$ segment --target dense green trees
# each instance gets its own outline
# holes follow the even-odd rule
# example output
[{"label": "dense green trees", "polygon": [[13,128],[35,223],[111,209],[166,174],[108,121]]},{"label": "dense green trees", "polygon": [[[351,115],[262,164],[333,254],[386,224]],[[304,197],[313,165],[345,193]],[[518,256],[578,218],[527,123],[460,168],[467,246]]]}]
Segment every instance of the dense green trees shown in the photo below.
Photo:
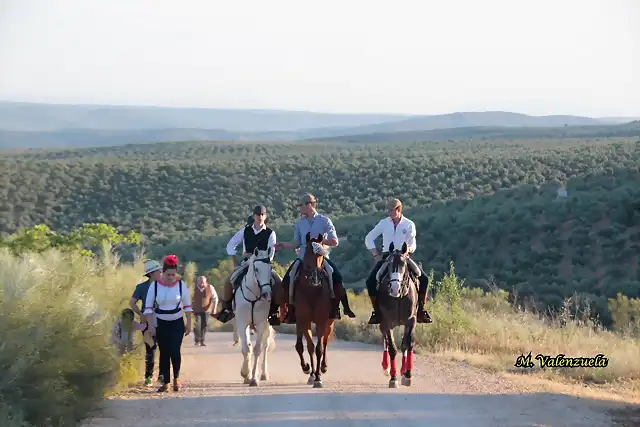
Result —
[{"label": "dense green trees", "polygon": [[[635,139],[565,140],[462,142],[420,142],[396,144],[345,144],[331,143],[259,144],[186,143],[134,145],[77,150],[41,151],[7,154],[0,161],[0,232],[12,233],[22,227],[43,223],[60,232],[69,232],[86,222],[111,223],[120,234],[133,230],[142,233],[142,243],[155,257],[175,252],[183,262],[195,261],[200,271],[210,270],[226,257],[224,248],[231,235],[243,223],[254,204],[265,203],[280,241],[292,239],[290,223],[299,217],[294,203],[300,193],[310,191],[318,196],[320,210],[333,218],[342,242],[331,254],[348,282],[361,284],[372,264],[364,245],[364,235],[384,214],[383,207],[387,197],[400,197],[418,228],[418,250],[415,256],[438,275],[447,270],[451,259],[468,284],[487,286],[493,284],[516,292],[526,304],[558,307],[564,298],[575,293],[593,298],[600,313],[606,313],[607,300],[619,292],[632,297],[639,297],[638,250],[640,246],[640,216],[632,207],[640,198],[640,150]],[[283,265],[292,259],[293,253],[278,253],[277,260]],[[561,184],[567,186],[568,198],[558,197],[556,191]]]}]

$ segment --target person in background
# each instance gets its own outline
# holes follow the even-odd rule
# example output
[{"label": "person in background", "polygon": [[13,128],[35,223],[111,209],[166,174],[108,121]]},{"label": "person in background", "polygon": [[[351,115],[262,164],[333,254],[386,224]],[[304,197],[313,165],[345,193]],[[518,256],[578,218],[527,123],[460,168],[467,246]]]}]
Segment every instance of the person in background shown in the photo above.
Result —
[{"label": "person in background", "polygon": [[[146,321],[143,312],[148,290],[151,282],[157,280],[161,277],[162,266],[156,260],[146,260],[144,263],[144,274],[148,279],[136,286],[130,299],[129,306],[133,312],[137,314],[142,321]],[[155,336],[151,335],[151,339],[145,338],[145,379],[144,381],[146,386],[152,386],[152,379],[154,367],[154,362],[157,345]],[[141,307],[138,309],[138,301],[141,301]],[[163,381],[159,375],[158,382],[160,383]],[[156,326],[154,319],[153,326]]]},{"label": "person in background", "polygon": [[192,307],[195,318],[194,339],[196,345],[205,346],[205,337],[207,329],[207,321],[208,315],[216,312],[216,308],[218,304],[218,296],[213,286],[207,282],[207,278],[204,276],[199,276],[192,296]]},{"label": "person in background", "polygon": [[122,310],[120,319],[114,326],[112,330],[111,343],[117,346],[121,356],[133,350],[134,332],[136,330],[144,331],[147,327],[147,324],[138,322],[134,320],[134,312],[129,307]]},{"label": "person in background", "polygon": [[[144,313],[150,329],[155,332],[160,353],[159,362],[159,369],[162,376],[162,385],[157,389],[159,393],[168,391],[170,380],[170,369],[173,365],[173,390],[177,392],[181,389],[179,379],[181,364],[181,348],[184,336],[188,335],[192,327],[190,293],[184,281],[177,279],[178,258],[174,255],[169,255],[164,258],[161,278],[151,283],[146,299]],[[155,314],[157,327],[151,324]],[[185,325],[184,315],[187,319]]]}]

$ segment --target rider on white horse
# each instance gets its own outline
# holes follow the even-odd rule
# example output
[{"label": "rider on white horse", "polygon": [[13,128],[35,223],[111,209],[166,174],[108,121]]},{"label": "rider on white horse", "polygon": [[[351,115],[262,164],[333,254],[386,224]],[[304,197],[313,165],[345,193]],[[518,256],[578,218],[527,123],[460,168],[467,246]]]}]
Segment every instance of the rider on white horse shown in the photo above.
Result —
[{"label": "rider on white horse", "polygon": [[[247,261],[255,249],[264,250],[272,249],[271,254],[271,260],[275,254],[276,238],[276,233],[266,225],[267,212],[265,206],[259,205],[254,208],[253,213],[253,222],[248,224],[237,232],[230,240],[227,245],[227,253],[234,258],[234,266],[236,263],[236,248],[241,242],[243,245],[243,252],[244,260],[236,269],[233,274],[236,278],[232,284],[230,280],[231,275],[226,279],[222,298],[222,310],[214,316],[220,321],[224,323],[234,318],[233,307],[232,303],[234,291],[238,287],[247,271]],[[277,314],[278,308],[276,298],[272,298],[269,316],[269,324],[276,325],[280,324]],[[280,286],[282,279],[273,271],[274,289],[276,289]]]},{"label": "rider on white horse", "polygon": [[[377,274],[389,254],[389,247],[392,242],[395,248],[401,248],[404,242],[407,246],[409,255],[416,250],[416,230],[415,223],[402,214],[402,204],[400,200],[394,198],[387,203],[388,217],[381,220],[365,237],[365,245],[371,252],[376,263],[367,280],[366,285],[373,308],[373,312],[369,320],[368,324],[379,324],[379,317],[376,302],[378,281]],[[419,293],[417,323],[432,323],[431,319],[425,308],[428,285],[428,277],[422,270],[419,279]],[[378,254],[374,241],[381,233],[383,237],[383,255]],[[422,268],[416,265],[415,268]]]},{"label": "rider on white horse", "polygon": [[[338,240],[335,227],[332,222],[327,216],[320,214],[316,211],[317,199],[311,194],[305,194],[298,203],[298,207],[302,216],[294,225],[294,242],[278,243],[275,248],[288,248],[296,250],[297,258],[289,267],[282,281],[282,289],[285,299],[288,303],[287,318],[286,323],[295,324],[295,307],[289,296],[290,288],[296,277],[290,277],[292,269],[296,266],[295,276],[297,276],[297,266],[304,256],[304,251],[306,244],[305,236],[309,232],[313,238],[319,234],[325,235],[322,246],[338,246]],[[352,319],[355,315],[350,308],[347,295],[342,286],[342,278],[336,266],[330,260],[327,252],[323,258],[332,270],[332,277],[334,298],[332,300],[330,319],[340,319],[339,302],[342,302],[345,314]]]}]

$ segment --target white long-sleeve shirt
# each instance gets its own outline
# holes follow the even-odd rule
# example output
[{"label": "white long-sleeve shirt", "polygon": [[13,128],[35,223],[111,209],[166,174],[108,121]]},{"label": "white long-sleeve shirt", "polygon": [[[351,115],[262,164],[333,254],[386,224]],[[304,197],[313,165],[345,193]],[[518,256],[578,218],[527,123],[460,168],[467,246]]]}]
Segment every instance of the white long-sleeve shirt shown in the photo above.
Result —
[{"label": "white long-sleeve shirt", "polygon": [[[151,282],[146,296],[144,314],[155,314],[155,319],[167,320],[168,321],[180,319],[184,312],[192,312],[190,292],[184,281],[177,281],[171,285],[164,284],[162,281],[157,281],[157,299],[155,293],[155,283]],[[171,314],[163,314],[155,313],[154,306],[154,299],[157,303],[160,310],[174,310],[179,303],[181,309],[177,313]],[[182,299],[180,299],[180,282],[182,282]]]},{"label": "white long-sleeve shirt", "polygon": [[[243,246],[243,253],[246,252],[246,247],[244,241],[244,233],[245,227],[243,227],[230,239],[226,247],[227,254],[231,256],[236,255],[236,248],[241,242]],[[276,238],[276,233],[273,229],[268,239],[268,248],[274,249],[277,241]],[[256,230],[255,225],[252,225],[251,228],[255,235],[266,229],[266,224]],[[272,258],[275,253],[275,249],[272,252]]]},{"label": "white long-sleeve shirt", "polygon": [[371,250],[375,248],[375,239],[382,234],[383,237],[382,252],[388,252],[391,241],[394,245],[394,249],[401,249],[403,242],[407,244],[409,254],[416,250],[416,228],[414,222],[404,216],[402,216],[396,227],[390,217],[382,219],[365,237],[365,244],[367,249]]}]

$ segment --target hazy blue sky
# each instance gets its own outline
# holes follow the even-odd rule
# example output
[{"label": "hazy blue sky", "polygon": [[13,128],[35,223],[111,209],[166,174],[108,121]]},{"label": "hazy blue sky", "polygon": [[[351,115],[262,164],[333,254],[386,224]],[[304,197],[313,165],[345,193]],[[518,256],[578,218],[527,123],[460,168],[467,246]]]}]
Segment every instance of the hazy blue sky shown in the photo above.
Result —
[{"label": "hazy blue sky", "polygon": [[330,0],[319,1],[113,0],[0,0],[0,99],[44,102],[132,104],[234,108],[265,108],[339,112],[385,112],[435,114],[457,111],[506,110],[534,114],[563,114],[640,116],[640,0],[418,0],[414,1]]}]

